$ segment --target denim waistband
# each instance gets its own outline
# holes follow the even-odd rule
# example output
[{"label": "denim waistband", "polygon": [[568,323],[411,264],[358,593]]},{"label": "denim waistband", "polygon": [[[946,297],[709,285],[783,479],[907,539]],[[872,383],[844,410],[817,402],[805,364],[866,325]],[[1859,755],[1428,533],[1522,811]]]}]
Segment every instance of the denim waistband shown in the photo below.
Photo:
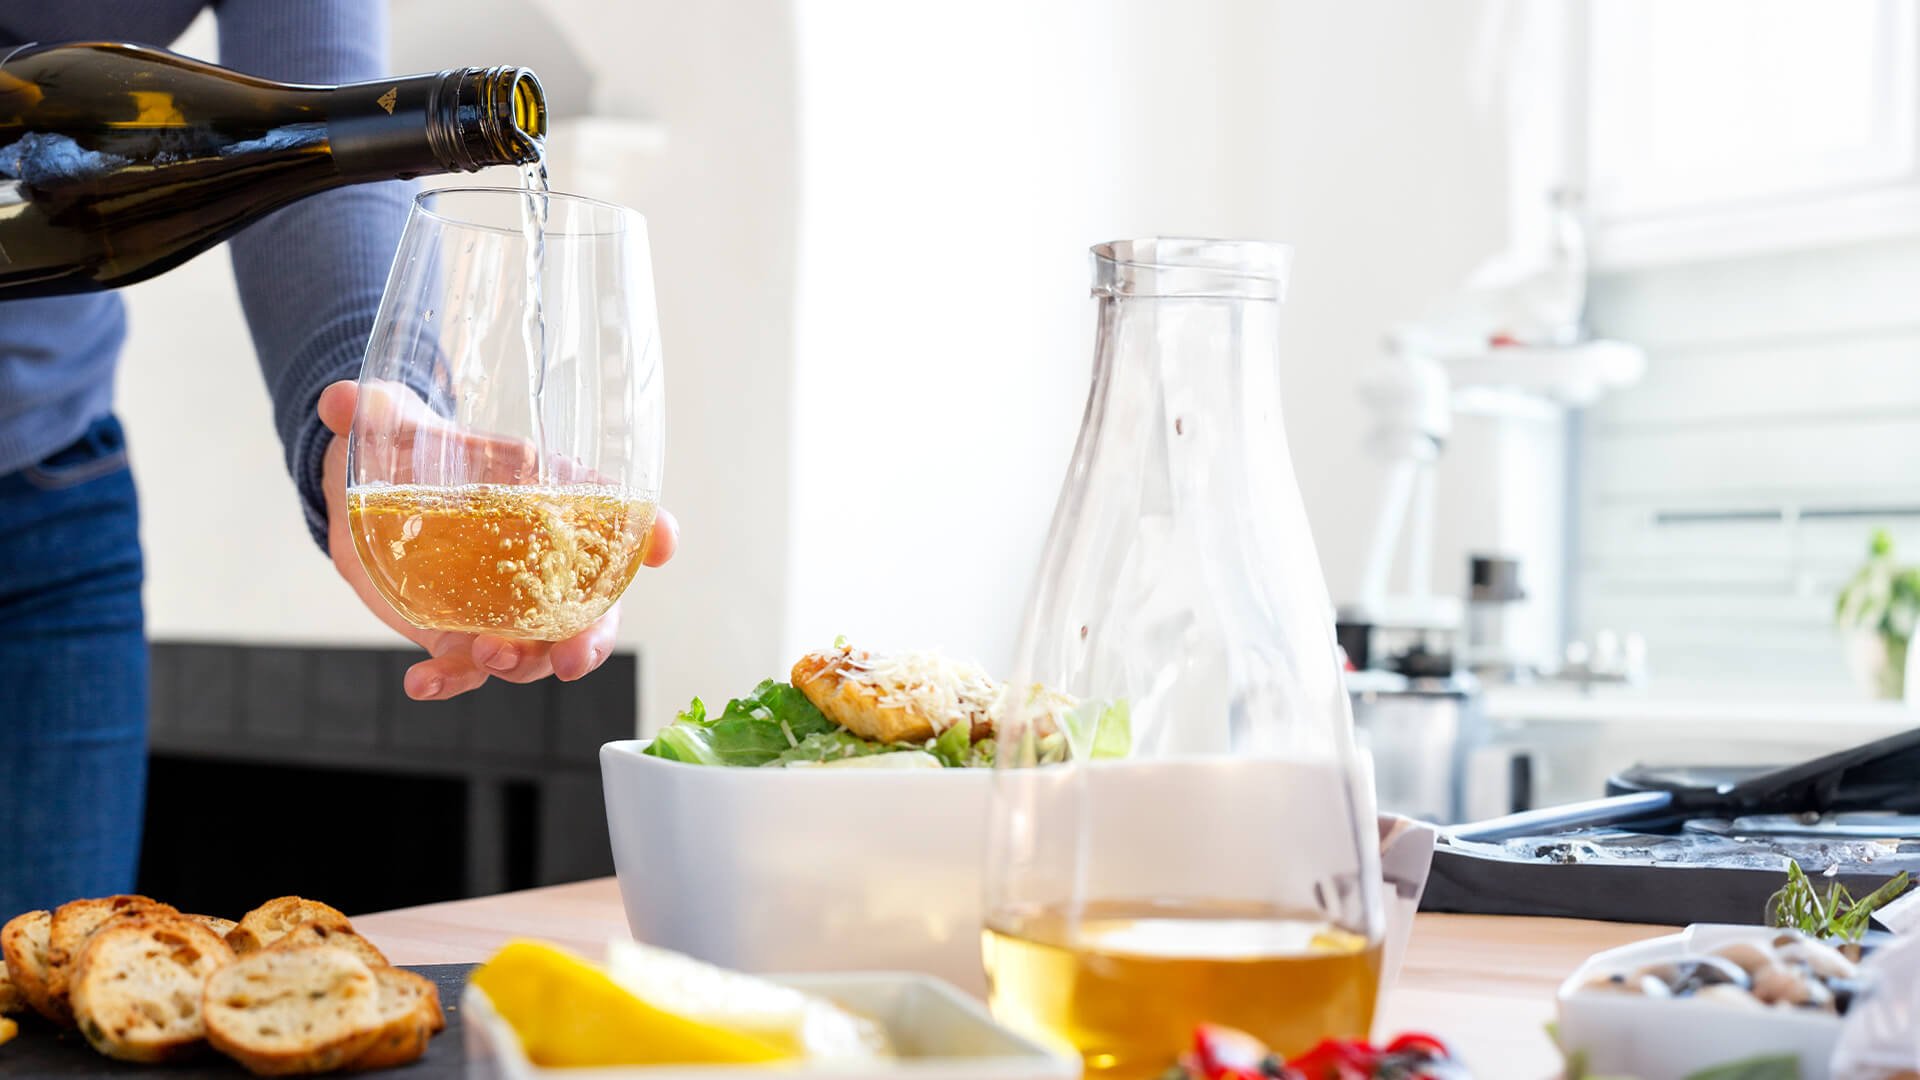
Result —
[{"label": "denim waistband", "polygon": [[92,421],[80,438],[44,458],[36,464],[43,467],[63,468],[117,455],[125,450],[124,430],[118,418],[110,414]]}]

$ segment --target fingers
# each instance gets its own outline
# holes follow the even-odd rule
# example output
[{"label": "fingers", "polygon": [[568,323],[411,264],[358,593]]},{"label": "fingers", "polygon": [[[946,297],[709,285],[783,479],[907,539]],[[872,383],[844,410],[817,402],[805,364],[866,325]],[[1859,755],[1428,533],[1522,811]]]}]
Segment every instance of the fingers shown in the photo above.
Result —
[{"label": "fingers", "polygon": [[[347,436],[357,420],[371,437],[387,444],[374,455],[388,463],[381,478],[393,482],[438,483],[528,483],[540,479],[540,454],[531,439],[464,429],[434,411],[412,388],[394,381],[373,381],[363,385],[344,380],[329,385],[320,396],[316,410],[324,425],[336,436]],[[563,483],[611,483],[605,475],[577,460],[556,454],[548,461],[552,481]],[[422,471],[438,475],[410,475]]]},{"label": "fingers", "polygon": [[477,688],[487,681],[489,673],[475,664],[471,656],[472,635],[449,631],[440,633],[427,632],[425,639],[416,638],[432,655],[432,659],[419,662],[409,668],[403,680],[403,686],[410,697],[416,700],[444,700]]},{"label": "fingers", "polygon": [[470,656],[474,664],[493,675],[510,682],[523,683],[535,681],[554,672],[549,657],[552,646],[547,642],[514,640],[495,635],[480,635],[473,639]]},{"label": "fingers", "polygon": [[353,381],[341,380],[331,384],[323,390],[318,400],[317,413],[323,424],[336,436],[347,436],[351,427],[358,398],[358,387]]},{"label": "fingers", "polygon": [[613,653],[619,622],[619,608],[617,604],[602,618],[582,633],[552,646],[548,657],[553,674],[563,682],[570,682],[582,678],[600,666]]},{"label": "fingers", "polygon": [[347,435],[355,420],[357,412],[364,412],[361,422],[376,430],[402,432],[410,432],[416,429],[443,429],[448,426],[445,419],[435,414],[413,390],[404,384],[386,380],[369,382],[362,386],[350,380],[341,380],[327,386],[321,393],[316,410],[323,423],[336,435]]},{"label": "fingers", "polygon": [[529,440],[490,435],[462,434],[455,437],[457,451],[465,456],[464,472],[468,474],[469,480],[508,484],[530,483],[539,479],[539,453]]},{"label": "fingers", "polygon": [[670,511],[661,508],[657,512],[643,551],[642,562],[649,567],[659,567],[668,562],[677,550],[679,535],[677,520]]},{"label": "fingers", "polygon": [[405,691],[414,700],[444,700],[477,688],[494,676],[513,683],[530,683],[551,675],[568,682],[580,679],[602,665],[613,652],[619,624],[618,606],[579,635],[559,643],[515,640],[493,635],[442,634],[427,644],[434,657],[409,667],[404,680]]}]

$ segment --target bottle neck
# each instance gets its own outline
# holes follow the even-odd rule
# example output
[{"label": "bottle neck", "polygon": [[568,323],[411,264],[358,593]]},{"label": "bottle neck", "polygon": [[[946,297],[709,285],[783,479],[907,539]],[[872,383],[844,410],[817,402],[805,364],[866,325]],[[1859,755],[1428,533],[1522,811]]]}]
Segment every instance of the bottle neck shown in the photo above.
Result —
[{"label": "bottle neck", "polygon": [[337,171],[352,179],[409,178],[430,173],[475,171],[488,166],[522,164],[538,160],[546,130],[545,94],[530,71],[513,67],[451,69],[439,73],[340,86],[327,92],[328,139]]}]

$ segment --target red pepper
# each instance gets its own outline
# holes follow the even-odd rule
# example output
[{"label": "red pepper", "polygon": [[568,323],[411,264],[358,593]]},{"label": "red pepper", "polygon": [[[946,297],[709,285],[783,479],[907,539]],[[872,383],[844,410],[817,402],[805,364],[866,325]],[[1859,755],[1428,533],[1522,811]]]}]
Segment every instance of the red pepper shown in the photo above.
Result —
[{"label": "red pepper", "polygon": [[1313,1080],[1370,1080],[1380,1055],[1369,1044],[1358,1040],[1326,1039],[1288,1064]]},{"label": "red pepper", "polygon": [[1402,1034],[1391,1041],[1385,1048],[1388,1053],[1421,1052],[1436,1060],[1448,1060],[1451,1056],[1445,1044],[1431,1035],[1410,1032]]},{"label": "red pepper", "polygon": [[1398,1076],[1410,1068],[1417,1077],[1428,1077],[1418,1066],[1445,1065],[1439,1075],[1451,1075],[1451,1056],[1445,1044],[1429,1034],[1403,1033],[1381,1048],[1360,1039],[1325,1039],[1296,1059],[1281,1063],[1259,1039],[1243,1031],[1220,1025],[1202,1024],[1195,1031],[1194,1053],[1183,1056],[1182,1064],[1194,1080],[1374,1080],[1383,1068]]}]

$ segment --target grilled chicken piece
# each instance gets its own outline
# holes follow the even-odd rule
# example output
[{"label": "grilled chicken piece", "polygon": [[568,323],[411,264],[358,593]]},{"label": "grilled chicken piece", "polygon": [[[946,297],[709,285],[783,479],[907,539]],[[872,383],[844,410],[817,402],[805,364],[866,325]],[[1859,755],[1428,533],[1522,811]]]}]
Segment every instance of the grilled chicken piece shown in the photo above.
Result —
[{"label": "grilled chicken piece", "polygon": [[992,716],[1002,687],[978,668],[924,652],[887,657],[849,649],[806,654],[791,669],[791,682],[828,718],[863,738],[888,742],[922,743],[960,723],[967,723],[974,741],[992,734]]}]

